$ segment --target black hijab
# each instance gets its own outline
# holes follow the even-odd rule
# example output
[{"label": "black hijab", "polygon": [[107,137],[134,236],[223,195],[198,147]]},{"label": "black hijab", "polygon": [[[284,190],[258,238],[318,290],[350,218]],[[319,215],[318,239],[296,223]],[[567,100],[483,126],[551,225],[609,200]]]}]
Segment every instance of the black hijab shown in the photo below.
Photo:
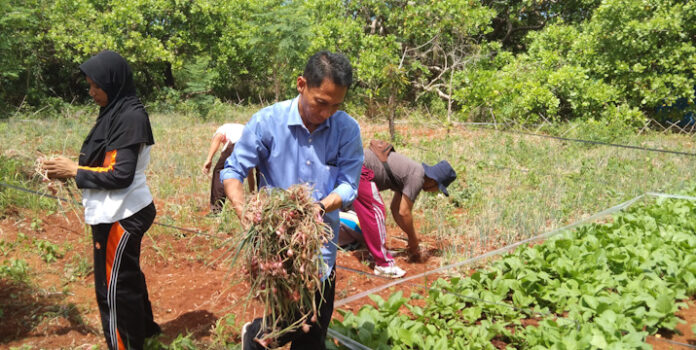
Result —
[{"label": "black hijab", "polygon": [[80,70],[106,92],[108,99],[107,106],[101,107],[96,123],[83,143],[79,159],[79,165],[93,167],[102,166],[106,152],[117,149],[143,143],[150,145],[155,144],[148,116],[143,105],[137,96],[132,72],[126,60],[116,52],[105,50],[92,57],[81,65]]}]

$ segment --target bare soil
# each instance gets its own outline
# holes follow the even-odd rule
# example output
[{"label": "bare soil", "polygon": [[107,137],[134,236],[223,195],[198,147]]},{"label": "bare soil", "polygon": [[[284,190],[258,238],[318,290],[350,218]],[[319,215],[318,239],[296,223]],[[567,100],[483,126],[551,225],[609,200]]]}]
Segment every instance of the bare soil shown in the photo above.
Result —
[{"label": "bare soil", "polygon": [[[25,346],[31,348],[90,348],[94,345],[105,349],[94,293],[92,272],[81,274],[75,269],[80,261],[91,268],[92,260],[91,237],[77,216],[54,214],[43,218],[39,228],[32,227],[32,220],[20,208],[13,215],[0,222],[0,240],[18,244],[8,255],[0,255],[3,264],[16,257],[27,261],[31,270],[29,283],[0,280],[0,349]],[[215,248],[219,239],[166,229],[166,233],[145,237],[142,246],[141,266],[146,276],[155,319],[163,328],[162,342],[168,343],[181,334],[191,334],[193,338],[203,343],[213,342],[215,323],[226,315],[235,314],[235,322],[229,335],[233,341],[238,340],[240,326],[245,322],[261,315],[261,307],[248,297],[249,286],[240,267],[230,267],[228,262],[218,258],[225,253],[227,247]],[[372,267],[366,249],[338,253],[336,301],[389,282],[388,280],[371,275]],[[395,258],[398,265],[407,270],[407,276],[435,269],[443,264],[442,252],[446,247],[469,244],[465,242],[439,240],[424,235],[422,243],[428,259],[419,263],[410,262],[405,252],[406,242],[400,238],[403,234],[398,227],[388,227],[389,249],[396,251]],[[664,331],[646,341],[656,349],[677,349],[685,347],[667,341],[696,345],[696,337],[690,330],[696,319],[696,301],[690,300],[686,309],[680,310],[678,314],[686,323],[678,325],[676,332]],[[42,260],[32,242],[45,239],[61,248],[63,256],[49,263]],[[423,285],[425,281],[420,279],[392,287],[376,293],[385,298],[399,289],[407,296],[420,290],[414,284]],[[345,310],[357,311],[364,305],[374,303],[366,297],[343,306]],[[481,254],[501,247],[504,243],[491,240],[490,246],[477,246],[474,251]],[[198,228],[224,239],[229,235]],[[431,281],[440,276],[429,276],[426,281]],[[505,344],[501,342],[497,347],[505,349]],[[336,311],[333,317],[341,317]]]},{"label": "bare soil", "polygon": [[[19,244],[7,255],[0,258],[5,261],[15,258],[27,261],[30,269],[30,283],[22,283],[0,280],[0,325],[0,348],[27,346],[34,348],[76,348],[97,345],[105,348],[93,287],[93,273],[77,277],[73,270],[79,258],[91,268],[92,262],[91,237],[78,218],[72,215],[66,217],[56,214],[43,218],[39,230],[33,230],[30,219],[22,217],[21,208],[17,215],[0,221],[0,239]],[[261,307],[248,297],[249,286],[244,277],[243,269],[238,266],[230,267],[224,259],[217,259],[226,252],[228,247],[215,248],[216,239],[187,233],[185,237],[174,229],[167,229],[171,234],[157,234],[154,240],[148,234],[142,241],[141,266],[145,274],[155,319],[163,329],[162,341],[166,344],[181,334],[191,333],[194,339],[204,342],[211,341],[211,332],[219,319],[228,314],[236,315],[236,326],[261,315]],[[336,301],[391,281],[371,275],[373,266],[366,249],[352,251],[339,251],[337,263]],[[396,237],[405,235],[395,227],[387,227],[390,238],[388,248],[394,251],[397,264],[407,271],[407,276],[441,267],[441,250],[444,246],[460,242],[435,242],[431,237],[423,236],[421,246],[427,252],[425,262],[410,262],[405,252],[406,242]],[[49,263],[42,260],[33,244],[33,240],[46,240],[60,247],[70,244],[61,257]],[[408,284],[401,284],[377,293],[385,298],[397,290],[403,290],[407,297],[414,287]],[[356,312],[361,306],[373,302],[366,297],[341,307]],[[223,233],[213,233],[223,239],[229,237]],[[434,280],[436,275],[427,279]]]}]

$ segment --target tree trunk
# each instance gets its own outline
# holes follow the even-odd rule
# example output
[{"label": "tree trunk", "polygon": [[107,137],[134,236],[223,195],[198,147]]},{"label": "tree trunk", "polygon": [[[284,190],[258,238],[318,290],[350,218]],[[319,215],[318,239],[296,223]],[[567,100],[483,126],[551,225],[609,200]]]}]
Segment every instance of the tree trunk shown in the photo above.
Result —
[{"label": "tree trunk", "polygon": [[451,123],[452,103],[453,97],[452,90],[454,67],[453,67],[450,72],[450,77],[448,87],[448,92],[449,98],[446,100],[448,101],[447,118],[448,128]]},{"label": "tree trunk", "polygon": [[389,112],[388,119],[389,127],[389,131],[392,144],[394,141],[395,143],[395,128],[394,123],[396,107],[395,104],[395,94],[392,92],[389,97],[388,104]]},{"label": "tree trunk", "polygon": [[165,77],[165,84],[167,87],[174,88],[175,82],[172,71],[172,67],[170,62],[165,62],[165,69],[164,73]]},{"label": "tree trunk", "polygon": [[280,97],[280,84],[278,74],[278,70],[274,68],[273,71],[273,80],[274,88],[275,102],[278,102]]}]

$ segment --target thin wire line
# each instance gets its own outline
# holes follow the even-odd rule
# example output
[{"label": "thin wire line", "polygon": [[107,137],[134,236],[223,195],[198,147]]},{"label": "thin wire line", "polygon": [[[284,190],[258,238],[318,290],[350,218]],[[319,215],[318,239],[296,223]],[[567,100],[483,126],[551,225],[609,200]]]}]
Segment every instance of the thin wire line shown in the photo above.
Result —
[{"label": "thin wire line", "polygon": [[600,141],[596,141],[573,138],[554,136],[522,131],[499,129],[493,129],[484,125],[471,125],[474,127],[495,131],[516,134],[546,138],[574,142],[589,144],[600,145],[612,147],[629,149],[670,154],[690,156],[696,156],[696,153],[653,148],[620,144],[618,144]]}]

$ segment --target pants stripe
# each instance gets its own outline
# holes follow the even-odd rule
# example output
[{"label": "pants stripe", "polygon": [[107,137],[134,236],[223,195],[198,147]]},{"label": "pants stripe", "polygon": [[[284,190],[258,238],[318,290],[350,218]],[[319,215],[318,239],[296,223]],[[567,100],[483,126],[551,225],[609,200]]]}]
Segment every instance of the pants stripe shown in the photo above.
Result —
[{"label": "pants stripe", "polygon": [[367,247],[377,266],[394,266],[394,260],[386,248],[386,238],[387,234],[385,221],[386,211],[383,200],[376,185],[373,180],[374,176],[373,171],[363,165],[359,184],[357,197],[353,204],[355,211],[360,223],[360,227]]},{"label": "pants stripe", "polygon": [[121,259],[129,238],[130,234],[122,228],[119,223],[114,223],[110,232],[107,245],[107,301],[109,306],[110,316],[109,327],[111,335],[111,342],[114,349],[126,349],[118,332],[117,321],[117,314],[116,295],[119,271],[121,263]]},{"label": "pants stripe", "polygon": [[371,188],[373,195],[373,211],[375,215],[378,230],[380,239],[380,250],[388,266],[394,266],[394,261],[388,252],[386,248],[386,241],[387,237],[386,226],[386,219],[384,215],[384,204],[377,188],[376,184],[374,182],[370,182]]}]

